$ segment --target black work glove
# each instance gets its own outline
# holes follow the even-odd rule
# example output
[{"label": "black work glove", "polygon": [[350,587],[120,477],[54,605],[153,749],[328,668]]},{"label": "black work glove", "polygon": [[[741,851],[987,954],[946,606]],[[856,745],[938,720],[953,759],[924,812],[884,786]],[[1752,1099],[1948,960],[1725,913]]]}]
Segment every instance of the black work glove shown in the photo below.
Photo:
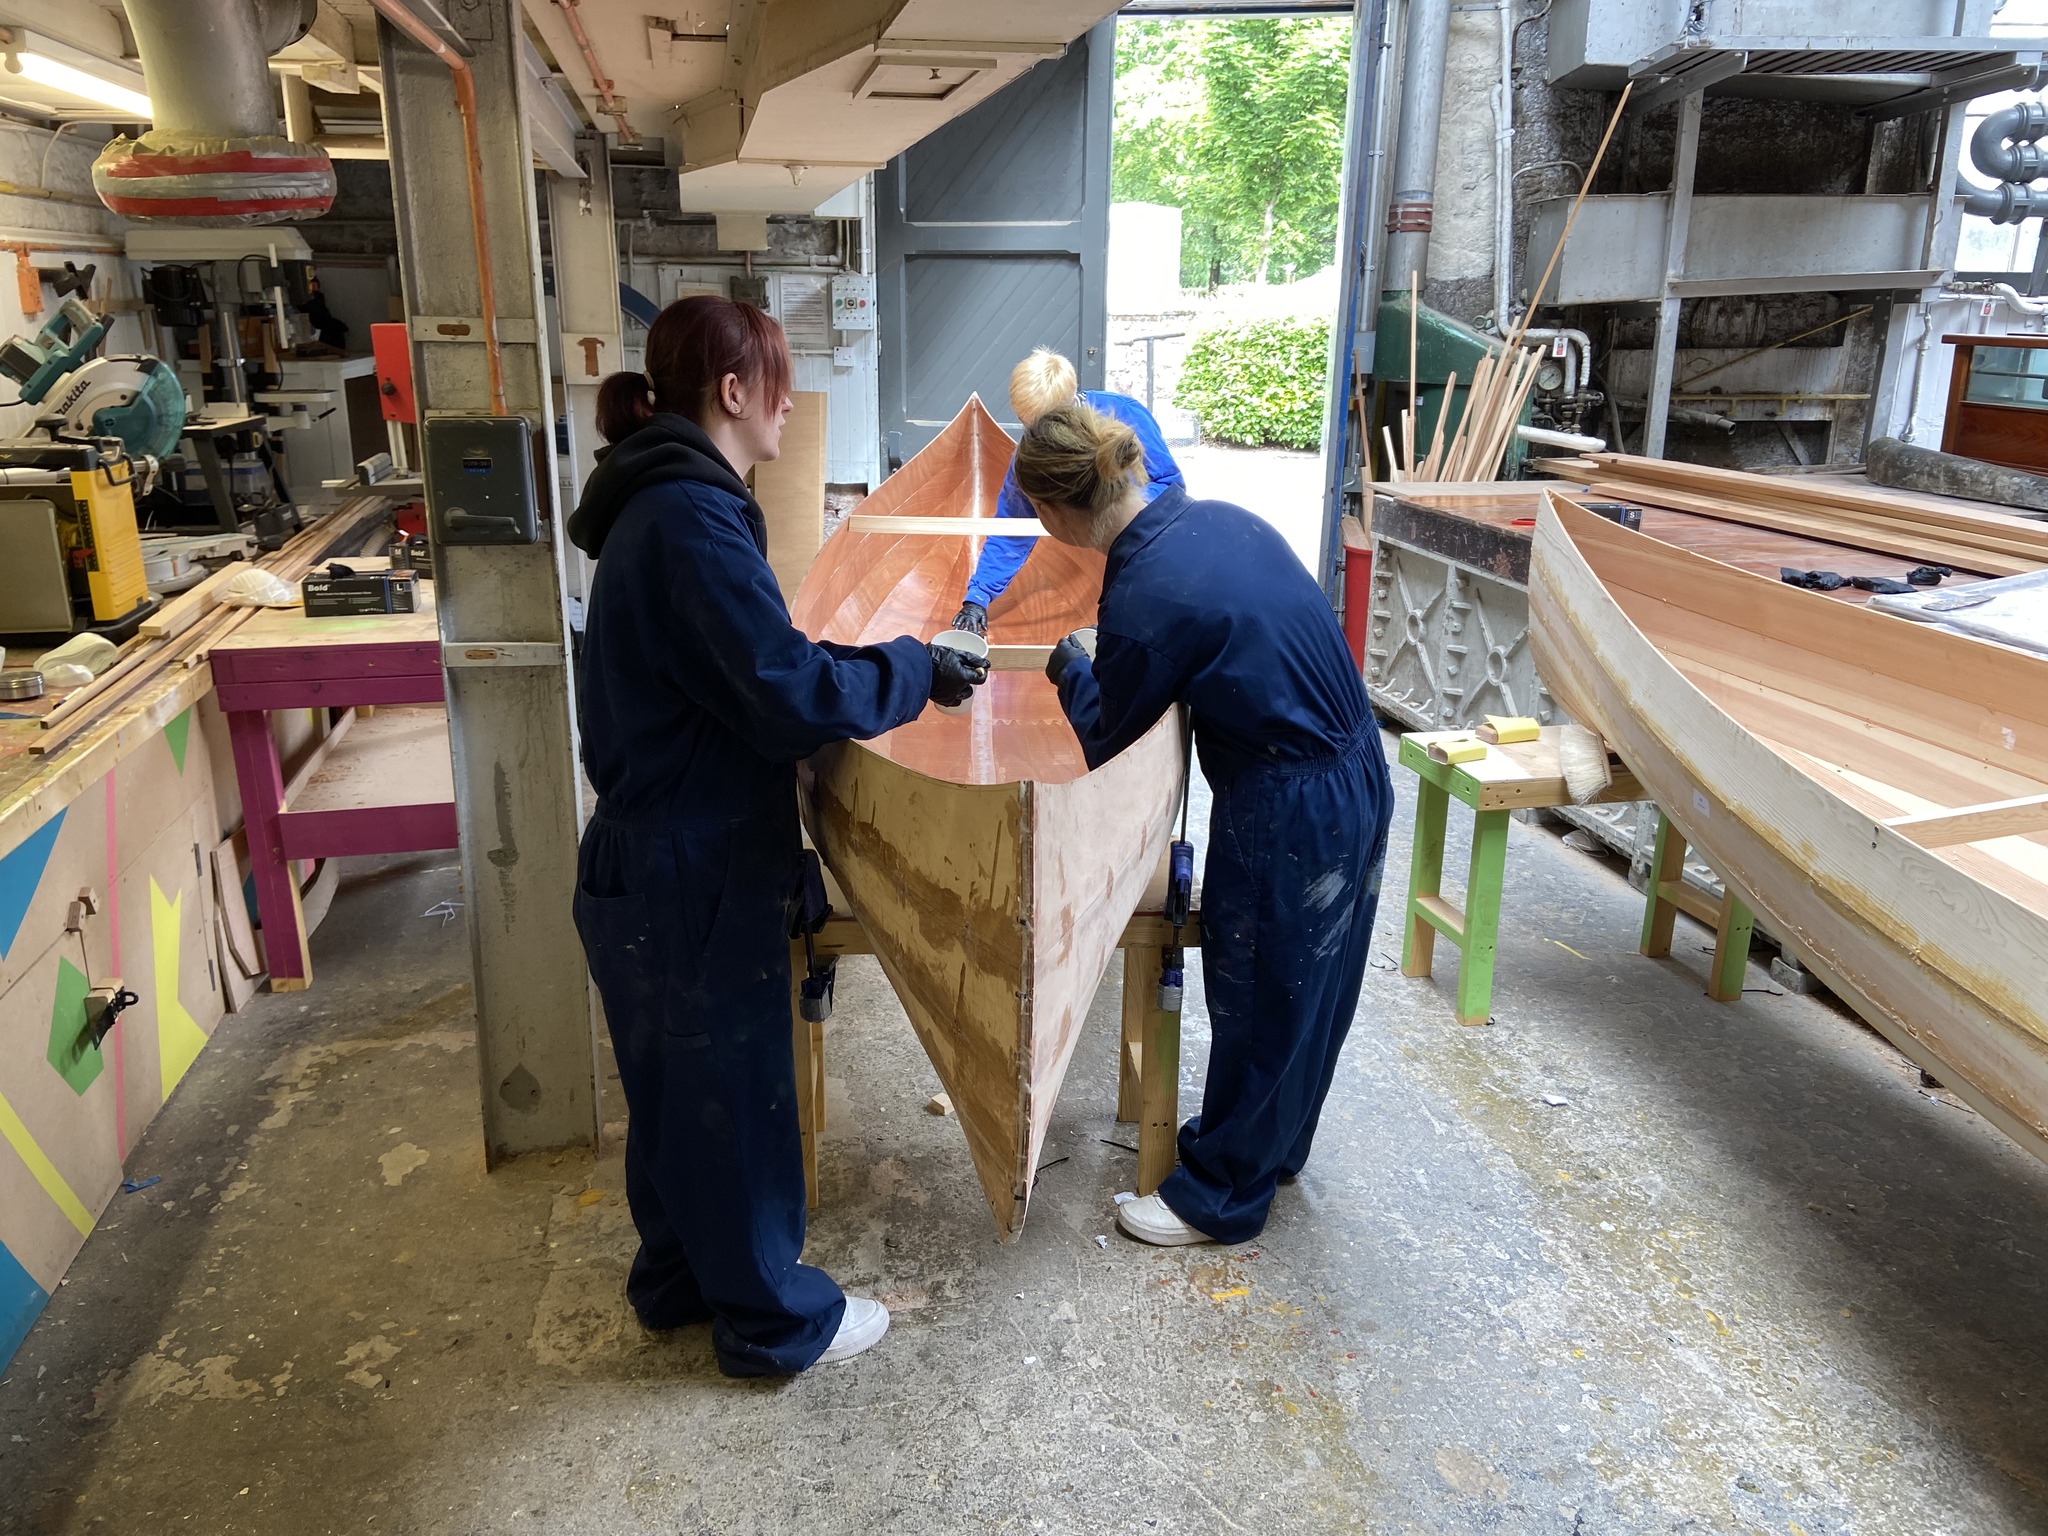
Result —
[{"label": "black work glove", "polygon": [[950,626],[955,630],[964,631],[985,637],[987,633],[987,611],[984,605],[972,599],[965,600]]},{"label": "black work glove", "polygon": [[1077,658],[1087,657],[1088,652],[1073,633],[1056,644],[1051,653],[1045,671],[1050,681],[1057,687],[1068,668]]},{"label": "black work glove", "polygon": [[974,687],[987,680],[989,669],[988,659],[970,654],[955,647],[933,642],[928,647],[932,663],[932,679],[928,697],[933,702],[950,708],[968,701]]}]

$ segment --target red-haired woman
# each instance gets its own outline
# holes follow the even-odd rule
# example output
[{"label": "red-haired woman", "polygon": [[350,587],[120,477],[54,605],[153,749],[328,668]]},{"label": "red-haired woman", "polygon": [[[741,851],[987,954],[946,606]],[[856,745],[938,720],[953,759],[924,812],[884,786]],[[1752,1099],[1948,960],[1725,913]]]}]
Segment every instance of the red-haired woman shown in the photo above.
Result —
[{"label": "red-haired woman", "polygon": [[730,1376],[785,1374],[861,1352],[885,1333],[889,1315],[878,1302],[847,1297],[825,1272],[799,1263],[806,1218],[791,1046],[786,910],[800,861],[794,764],[831,741],[873,737],[917,717],[928,701],[963,702],[986,664],[908,636],[861,649],[812,641],[793,627],[766,558],[765,519],[743,480],[756,464],[777,457],[792,370],[781,329],[758,308],[704,296],[670,304],[649,328],[645,374],[613,374],[600,389],[597,424],[609,443],[568,526],[571,539],[599,561],[590,595],[578,697],[584,761],[600,801],[582,840],[574,916],[606,1011],[629,1108],[626,1191],[641,1241],[626,1287],[638,1315],[654,1330],[710,1321],[720,1367]]}]

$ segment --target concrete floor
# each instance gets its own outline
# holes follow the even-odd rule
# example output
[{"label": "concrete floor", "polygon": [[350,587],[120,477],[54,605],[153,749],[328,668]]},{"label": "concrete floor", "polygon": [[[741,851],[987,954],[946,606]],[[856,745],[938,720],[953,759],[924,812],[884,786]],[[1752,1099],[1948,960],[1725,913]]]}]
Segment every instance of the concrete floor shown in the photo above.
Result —
[{"label": "concrete floor", "polygon": [[[501,1533],[1010,1532],[2018,1533],[2048,1529],[2044,1274],[2048,1171],[1936,1091],[1871,1034],[1821,1001],[1778,994],[1758,966],[1740,1004],[1705,1000],[1703,932],[1684,921],[1673,961],[1634,954],[1640,902],[1609,862],[1517,825],[1494,1026],[1451,1024],[1442,984],[1400,978],[1391,907],[1314,1160],[1259,1242],[1232,1250],[1146,1250],[1114,1235],[1110,1203],[1135,1166],[1113,1114],[1114,987],[1105,987],[1061,1101],[1027,1233],[996,1246],[955,1123],[922,1112],[936,1081],[873,965],[848,963],[828,1049],[832,1115],[810,1257],[896,1309],[892,1335],[870,1355],[781,1384],[719,1378],[703,1328],[652,1338],[632,1324],[619,1289],[632,1248],[616,1154],[532,1157],[487,1176],[481,1166],[462,925],[422,914],[459,890],[443,859],[361,865],[314,942],[316,985],[229,1019],[141,1146],[130,1172],[163,1182],[117,1200],[0,1385],[0,1531]],[[1207,1045],[1197,989],[1188,1016],[1186,1103],[1193,1105]],[[1404,807],[1387,885],[1397,891],[1407,868]]]}]

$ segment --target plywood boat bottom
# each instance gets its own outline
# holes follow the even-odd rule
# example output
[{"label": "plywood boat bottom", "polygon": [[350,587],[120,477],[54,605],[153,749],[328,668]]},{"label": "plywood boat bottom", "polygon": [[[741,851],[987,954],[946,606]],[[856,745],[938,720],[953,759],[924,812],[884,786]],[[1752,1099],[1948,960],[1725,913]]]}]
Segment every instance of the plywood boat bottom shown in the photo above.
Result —
[{"label": "plywood boat bottom", "polygon": [[[999,1233],[1006,1241],[1021,1233],[1047,1125],[1082,1025],[1118,940],[1166,849],[1182,763],[1182,725],[1177,711],[1114,762],[1064,782],[961,783],[929,776],[861,743],[841,743],[811,758],[804,772],[806,821],[814,841],[847,897],[955,1107]],[[972,736],[957,719],[944,729]]]}]

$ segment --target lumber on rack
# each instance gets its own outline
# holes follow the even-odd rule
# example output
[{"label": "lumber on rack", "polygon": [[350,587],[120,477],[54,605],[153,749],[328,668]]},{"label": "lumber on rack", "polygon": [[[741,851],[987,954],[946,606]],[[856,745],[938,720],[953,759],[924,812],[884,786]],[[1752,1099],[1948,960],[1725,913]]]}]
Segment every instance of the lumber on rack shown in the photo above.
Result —
[{"label": "lumber on rack", "polygon": [[1545,464],[1550,472],[1584,479],[1591,495],[1661,506],[1979,574],[1994,576],[2017,575],[2048,567],[2048,523],[1870,493],[1854,487],[1789,483],[1781,478],[1625,455],[1598,454]]},{"label": "lumber on rack", "polygon": [[[62,701],[41,720],[44,728],[28,748],[32,755],[49,757],[149,700],[169,676],[180,674],[203,663],[213,646],[259,610],[215,604],[209,611],[182,624],[175,634],[131,641],[129,650],[112,668]],[[280,549],[254,563],[294,583],[332,552],[354,543],[389,516],[390,498],[375,494],[353,499],[311,523]]]}]

